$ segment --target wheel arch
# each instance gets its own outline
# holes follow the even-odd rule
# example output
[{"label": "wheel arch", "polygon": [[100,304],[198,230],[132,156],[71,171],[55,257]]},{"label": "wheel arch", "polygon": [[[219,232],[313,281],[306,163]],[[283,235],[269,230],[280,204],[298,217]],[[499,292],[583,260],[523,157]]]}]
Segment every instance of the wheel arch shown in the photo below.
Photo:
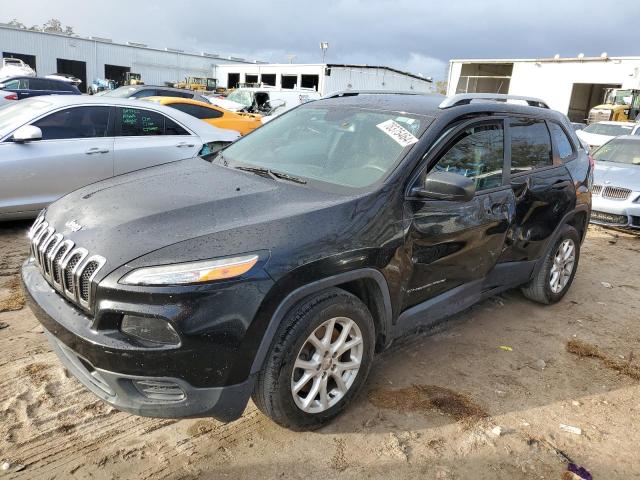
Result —
[{"label": "wheel arch", "polygon": [[392,317],[392,311],[390,294],[387,281],[380,271],[374,268],[363,268],[356,270],[342,273],[314,281],[298,288],[289,293],[279,304],[271,318],[256,353],[251,369],[251,375],[256,374],[261,370],[276,333],[284,317],[294,306],[307,297],[330,288],[340,288],[358,297],[367,307],[373,317],[376,337],[376,352],[381,350],[388,344]]}]

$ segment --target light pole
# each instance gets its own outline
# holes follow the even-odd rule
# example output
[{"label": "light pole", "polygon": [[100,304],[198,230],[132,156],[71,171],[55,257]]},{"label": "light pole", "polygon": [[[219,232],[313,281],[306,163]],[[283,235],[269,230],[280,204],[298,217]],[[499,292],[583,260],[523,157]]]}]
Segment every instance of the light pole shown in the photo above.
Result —
[{"label": "light pole", "polygon": [[324,65],[325,61],[325,58],[326,52],[329,47],[329,43],[327,42],[320,42],[320,47],[322,51],[322,62]]}]

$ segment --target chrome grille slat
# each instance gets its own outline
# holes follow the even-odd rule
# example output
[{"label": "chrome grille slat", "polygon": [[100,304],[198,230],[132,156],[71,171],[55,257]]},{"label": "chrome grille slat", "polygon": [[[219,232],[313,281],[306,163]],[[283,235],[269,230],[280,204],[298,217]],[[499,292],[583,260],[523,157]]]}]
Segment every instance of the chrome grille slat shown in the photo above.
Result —
[{"label": "chrome grille slat", "polygon": [[73,241],[66,239],[44,220],[44,215],[40,215],[29,230],[30,248],[33,260],[45,279],[52,287],[69,300],[85,310],[89,311],[93,308],[92,295],[93,281],[100,270],[106,263],[106,259],[98,255],[90,255],[87,249],[75,245]]},{"label": "chrome grille slat", "polygon": [[602,195],[603,197],[616,200],[625,200],[631,195],[631,190],[626,188],[613,186],[608,186],[603,189]]}]

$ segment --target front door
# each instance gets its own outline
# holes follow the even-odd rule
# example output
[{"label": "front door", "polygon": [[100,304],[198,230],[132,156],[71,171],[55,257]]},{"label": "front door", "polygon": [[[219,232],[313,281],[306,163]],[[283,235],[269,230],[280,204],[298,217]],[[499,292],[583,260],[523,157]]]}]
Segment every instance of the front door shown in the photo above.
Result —
[{"label": "front door", "polygon": [[[516,212],[515,219],[507,237],[507,247],[500,258],[500,262],[531,261],[538,259],[542,255],[549,240],[565,215],[574,208],[575,191],[572,179],[563,162],[569,160],[575,153],[575,149],[559,124],[538,119],[512,118],[508,123],[507,128],[511,143],[510,183],[516,199]],[[549,127],[554,134],[552,142]]]},{"label": "front door", "polygon": [[0,213],[38,211],[65,194],[85,185],[113,176],[113,137],[109,136],[109,117],[111,108],[107,106],[78,106],[57,111],[32,123],[42,130],[42,139],[24,143],[16,143],[10,140],[0,143]]},{"label": "front door", "polygon": [[[467,121],[442,141],[440,150],[426,160],[425,171],[447,171],[466,176],[475,180],[476,192],[473,200],[465,202],[412,198],[406,200],[405,211],[408,217],[406,222],[409,230],[406,239],[412,272],[405,287],[403,309],[416,305],[451,289],[483,278],[495,265],[503,249],[506,233],[509,229],[514,207],[514,194],[507,182],[504,166],[505,153],[503,120]],[[422,173],[417,183],[425,181]]]}]

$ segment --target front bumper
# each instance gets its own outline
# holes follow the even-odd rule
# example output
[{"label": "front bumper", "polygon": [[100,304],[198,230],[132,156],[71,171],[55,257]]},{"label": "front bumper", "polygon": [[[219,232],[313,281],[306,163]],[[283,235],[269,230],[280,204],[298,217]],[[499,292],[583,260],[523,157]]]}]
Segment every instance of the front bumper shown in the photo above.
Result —
[{"label": "front bumper", "polygon": [[[94,331],[91,327],[91,319],[60,296],[48,285],[36,267],[27,261],[22,267],[22,278],[27,304],[44,327],[52,347],[64,365],[80,382],[101,399],[118,409],[139,415],[164,418],[211,417],[224,421],[232,421],[241,415],[253,390],[254,379],[249,377],[236,384],[210,387],[194,386],[191,382],[173,375],[160,375],[158,365],[187,353],[176,350],[142,351],[124,343],[115,332]],[[108,368],[104,366],[129,366],[129,370]],[[198,369],[192,357],[193,369]],[[147,372],[153,372],[153,375],[139,375]],[[161,369],[168,372],[171,368]]]},{"label": "front bumper", "polygon": [[640,203],[633,202],[640,194],[635,192],[630,195],[629,199],[623,201],[604,198],[603,197],[593,196],[592,201],[592,208],[591,223],[621,228],[640,229]]}]

